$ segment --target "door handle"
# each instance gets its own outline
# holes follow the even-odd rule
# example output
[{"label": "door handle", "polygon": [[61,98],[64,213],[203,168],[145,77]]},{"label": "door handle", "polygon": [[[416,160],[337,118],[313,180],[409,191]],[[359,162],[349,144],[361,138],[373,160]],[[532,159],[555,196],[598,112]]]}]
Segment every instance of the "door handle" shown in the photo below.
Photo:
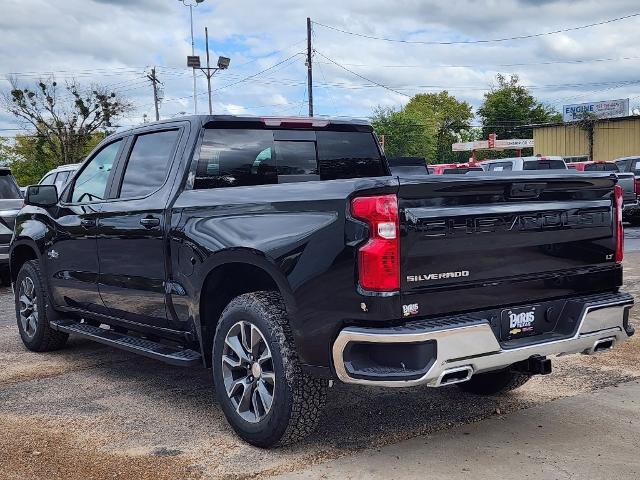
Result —
[{"label": "door handle", "polygon": [[81,225],[86,228],[91,228],[96,226],[96,220],[94,219],[82,219],[80,222]]},{"label": "door handle", "polygon": [[160,224],[160,219],[156,217],[149,216],[144,218],[140,219],[140,224],[144,226],[146,228],[154,228],[159,226]]}]

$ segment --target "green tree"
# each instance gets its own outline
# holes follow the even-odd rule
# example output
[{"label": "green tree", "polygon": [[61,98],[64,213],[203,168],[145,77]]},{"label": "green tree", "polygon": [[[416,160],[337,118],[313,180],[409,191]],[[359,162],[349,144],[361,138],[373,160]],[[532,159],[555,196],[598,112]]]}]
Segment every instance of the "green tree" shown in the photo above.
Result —
[{"label": "green tree", "polygon": [[527,88],[519,83],[519,77],[514,74],[507,79],[504,75],[498,74],[496,78],[498,84],[493,86],[489,92],[484,95],[484,102],[477,111],[483,126],[482,130],[483,138],[487,138],[490,133],[496,133],[498,139],[519,138],[532,138],[533,130],[526,125],[562,121],[561,116],[553,107],[543,104],[536,99]]},{"label": "green tree", "polygon": [[[50,148],[48,143],[43,136],[33,135],[17,135],[12,143],[5,139],[0,144],[0,159],[3,165],[9,166],[19,185],[24,186],[37,183],[48,171],[60,165],[55,153]],[[106,136],[106,132],[96,132],[91,135],[84,147],[84,152],[83,156],[87,154]]]},{"label": "green tree", "polygon": [[421,156],[426,157],[431,139],[424,136],[424,128],[421,123],[420,120],[403,111],[399,111],[389,108],[378,107],[374,110],[371,120],[372,126],[379,137],[384,137],[385,154],[390,157],[399,156]]},{"label": "green tree", "polygon": [[11,90],[2,97],[4,108],[18,119],[39,138],[34,147],[40,148],[49,155],[48,159],[57,165],[79,162],[87,152],[87,148],[96,133],[108,131],[113,125],[113,121],[131,110],[132,105],[125,99],[103,87],[97,86],[82,88],[74,81],[67,83],[64,87],[60,87],[55,80],[40,80],[34,88],[20,86],[15,79],[11,79]]},{"label": "green tree", "polygon": [[458,157],[457,153],[452,152],[451,145],[468,135],[473,114],[471,105],[466,102],[459,101],[446,91],[436,93],[416,94],[402,110],[407,114],[419,120],[423,127],[423,133],[426,138],[430,139],[428,151],[426,153],[427,158],[433,159],[435,163],[448,163],[456,161]]}]

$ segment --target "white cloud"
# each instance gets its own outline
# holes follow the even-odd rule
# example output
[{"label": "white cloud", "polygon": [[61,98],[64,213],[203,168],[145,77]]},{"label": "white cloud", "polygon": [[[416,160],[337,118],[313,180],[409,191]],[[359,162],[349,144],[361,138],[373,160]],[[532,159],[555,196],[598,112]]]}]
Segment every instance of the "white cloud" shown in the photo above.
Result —
[{"label": "white cloud", "polygon": [[[203,57],[204,25],[208,26],[214,63],[218,55],[231,56],[231,68],[213,77],[214,112],[289,115],[306,113],[306,70],[303,53],[307,15],[317,22],[368,35],[417,41],[443,41],[510,37],[586,24],[633,13],[638,3],[632,0],[605,2],[594,0],[568,1],[509,0],[480,2],[472,0],[431,1],[333,0],[302,2],[290,0],[207,0],[193,10],[199,54]],[[640,59],[594,62],[588,60],[639,56],[636,45],[640,42],[640,17],[591,28],[526,40],[470,45],[421,45],[371,40],[314,25],[314,48],[362,76],[407,94],[444,89],[477,107],[497,73],[518,73],[540,99],[561,106],[563,101],[634,97],[632,105],[640,103],[639,85],[620,86],[620,80],[640,79]],[[190,50],[188,9],[176,0],[66,0],[60,3],[43,0],[22,0],[18,2],[3,2],[0,29],[3,33],[0,54],[0,73],[18,72],[21,82],[36,80],[39,72],[55,71],[59,81],[74,77],[80,82],[106,84],[130,98],[138,108],[124,124],[139,121],[144,113],[152,117],[153,105],[150,84],[145,81],[144,71],[156,64],[159,78],[164,82],[165,97],[161,107],[162,116],[169,117],[181,111],[192,113],[192,75],[184,65]],[[376,105],[399,106],[408,98],[374,85],[315,54],[314,75],[315,112],[322,114],[366,117]],[[197,80],[199,111],[206,110],[206,81],[201,73]],[[0,128],[15,128],[15,121],[0,111]],[[292,56],[290,60],[254,78],[240,81]],[[0,79],[0,89],[6,89],[9,83]],[[505,66],[497,64],[538,64]],[[578,61],[583,63],[543,63]]]}]

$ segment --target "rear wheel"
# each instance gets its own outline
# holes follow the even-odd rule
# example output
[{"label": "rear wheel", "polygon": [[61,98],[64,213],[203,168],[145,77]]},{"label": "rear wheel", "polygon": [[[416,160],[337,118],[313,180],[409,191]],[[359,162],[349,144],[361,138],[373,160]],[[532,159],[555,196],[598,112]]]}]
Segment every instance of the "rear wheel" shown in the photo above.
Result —
[{"label": "rear wheel", "polygon": [[460,389],[466,392],[482,395],[494,395],[508,392],[517,388],[525,384],[532,376],[506,369],[501,370],[477,374],[472,376],[470,380],[457,384]]},{"label": "rear wheel", "polygon": [[38,260],[32,260],[25,263],[19,271],[14,288],[16,315],[20,336],[25,346],[30,350],[40,352],[56,350],[64,346],[68,338],[68,334],[51,329],[49,323],[53,319],[57,318],[57,314],[50,304],[47,291],[43,282]]},{"label": "rear wheel", "polygon": [[258,447],[267,447],[292,443],[312,433],[316,428],[326,395],[326,381],[310,377],[301,370],[294,347],[285,309],[280,295],[273,292],[257,292],[238,296],[225,308],[217,327],[214,340],[212,361],[215,393],[228,421],[242,439]]}]

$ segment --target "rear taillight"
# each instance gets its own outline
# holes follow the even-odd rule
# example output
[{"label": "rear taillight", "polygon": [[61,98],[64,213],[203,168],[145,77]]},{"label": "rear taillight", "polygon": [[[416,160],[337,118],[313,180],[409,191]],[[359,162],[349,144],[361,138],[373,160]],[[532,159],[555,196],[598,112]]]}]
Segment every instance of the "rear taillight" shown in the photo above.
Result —
[{"label": "rear taillight", "polygon": [[640,178],[635,177],[634,180],[634,191],[636,198],[640,197]]},{"label": "rear taillight", "polygon": [[624,232],[622,219],[623,197],[623,188],[619,185],[614,185],[614,218],[616,250],[615,251],[615,262],[620,263],[622,262],[624,253]]},{"label": "rear taillight", "polygon": [[363,289],[373,291],[384,292],[400,290],[399,245],[399,225],[398,204],[396,195],[380,195],[382,196],[359,197],[352,200],[351,205],[351,212],[354,217],[368,223],[370,227],[369,240],[360,248],[358,257],[359,283]]}]

